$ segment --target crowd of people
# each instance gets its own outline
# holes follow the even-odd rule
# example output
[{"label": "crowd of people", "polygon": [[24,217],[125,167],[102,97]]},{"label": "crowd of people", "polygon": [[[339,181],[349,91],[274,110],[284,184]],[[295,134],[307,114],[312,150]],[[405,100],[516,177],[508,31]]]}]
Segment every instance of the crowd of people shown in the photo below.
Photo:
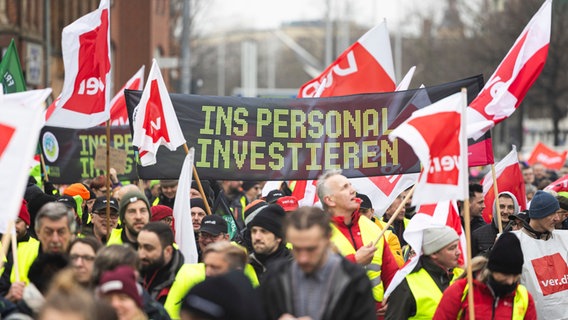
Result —
[{"label": "crowd of people", "polygon": [[[366,190],[356,190],[341,171],[327,171],[320,176],[316,188],[319,205],[301,207],[286,183],[262,196],[264,181],[201,181],[203,193],[193,181],[190,195],[191,219],[198,251],[198,263],[190,263],[175,243],[176,223],[173,212],[178,182],[174,180],[142,181],[138,184],[126,184],[112,175],[107,189],[106,177],[101,176],[64,186],[42,185],[30,178],[15,225],[16,245],[8,247],[0,277],[0,318],[8,319],[383,319],[470,319],[471,310],[477,319],[568,319],[568,242],[568,192],[542,191],[546,186],[566,172],[552,172],[539,164],[532,166],[521,163],[529,209],[520,211],[519,201],[513,193],[505,191],[499,193],[492,209],[493,219],[487,223],[482,216],[485,205],[482,186],[472,179],[469,188],[469,205],[470,223],[473,279],[470,288],[460,259],[465,253],[460,250],[458,232],[449,226],[428,226],[424,228],[420,248],[411,248],[403,235],[418,211],[408,202],[397,212],[408,190],[404,191],[384,212],[376,212]],[[417,263],[402,279],[397,273],[414,257]],[[471,289],[474,299],[473,309],[467,297]],[[391,284],[394,289],[388,297],[384,293]],[[500,232],[497,215],[503,225]]]}]

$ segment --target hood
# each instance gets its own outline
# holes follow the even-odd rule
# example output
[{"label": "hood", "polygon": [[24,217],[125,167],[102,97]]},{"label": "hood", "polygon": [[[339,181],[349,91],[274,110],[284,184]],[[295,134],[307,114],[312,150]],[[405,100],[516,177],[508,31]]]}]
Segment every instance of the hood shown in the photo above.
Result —
[{"label": "hood", "polygon": [[[519,213],[519,205],[516,196],[511,193],[512,192],[504,191],[506,192],[501,192],[499,193],[497,198],[494,201],[492,209],[492,216],[495,217],[495,213],[497,212],[497,206],[496,208],[497,199],[503,195],[507,195],[511,198],[513,199],[514,209],[514,213],[512,214],[516,214]],[[495,225],[497,219],[493,218],[492,220]]]}]

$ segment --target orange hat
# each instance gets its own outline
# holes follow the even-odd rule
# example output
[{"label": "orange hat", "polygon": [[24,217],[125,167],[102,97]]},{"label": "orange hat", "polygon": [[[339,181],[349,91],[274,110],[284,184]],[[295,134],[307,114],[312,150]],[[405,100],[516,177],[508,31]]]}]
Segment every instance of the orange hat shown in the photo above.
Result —
[{"label": "orange hat", "polygon": [[91,194],[90,190],[88,190],[86,186],[81,183],[75,183],[73,184],[72,184],[64,190],[63,194],[66,195],[73,196],[80,195],[83,200],[87,200],[91,199]]}]

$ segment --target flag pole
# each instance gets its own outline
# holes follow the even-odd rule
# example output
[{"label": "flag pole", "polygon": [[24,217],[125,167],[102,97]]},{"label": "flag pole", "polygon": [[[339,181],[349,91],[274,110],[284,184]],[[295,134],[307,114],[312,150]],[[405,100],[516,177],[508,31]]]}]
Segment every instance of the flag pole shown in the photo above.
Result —
[{"label": "flag pole", "polygon": [[376,239],[373,243],[373,246],[376,246],[379,241],[387,230],[394,222],[396,218],[409,199],[412,195],[416,187],[416,184],[414,184],[397,208],[390,218],[387,223],[381,231]]},{"label": "flag pole", "polygon": [[12,270],[14,270],[15,280],[17,282],[21,281],[18,265],[17,250],[17,236],[14,230],[9,230],[9,231],[11,235],[11,243],[12,251],[13,263]]},{"label": "flag pole", "polygon": [[4,266],[7,255],[7,254],[11,239],[11,234],[10,230],[11,230],[15,227],[15,223],[14,220],[10,220],[7,227],[6,231],[2,236],[1,240],[0,240],[2,244],[2,257],[0,257],[0,268],[1,270]]},{"label": "flag pole", "polygon": [[106,170],[106,178],[105,182],[106,188],[106,215],[105,213],[106,218],[107,236],[107,241],[110,236],[110,207],[110,160],[110,119],[106,121]]},{"label": "flag pole", "polygon": [[49,182],[49,180],[48,173],[46,169],[45,162],[43,154],[43,151],[40,145],[40,160],[41,168],[44,174],[44,180],[45,182]]},{"label": "flag pole", "polygon": [[496,218],[498,227],[499,233],[502,233],[503,231],[502,221],[500,211],[500,206],[499,202],[498,189],[496,173],[494,164],[491,164],[491,169],[493,181],[493,186],[495,197],[495,210],[496,215],[497,216],[492,218]]},{"label": "flag pole", "polygon": [[461,171],[463,176],[462,178],[464,190],[463,189],[464,201],[464,223],[466,238],[466,257],[467,265],[466,269],[467,275],[467,284],[469,288],[468,293],[468,303],[469,319],[475,319],[474,293],[473,282],[473,276],[471,260],[471,238],[470,209],[470,205],[468,187],[469,183],[467,143],[466,124],[467,92],[466,88],[461,88],[462,102],[460,107],[461,119],[461,134],[460,138],[461,142],[461,150],[460,148],[462,166]]},{"label": "flag pole", "polygon": [[[200,193],[203,199],[204,204],[206,208],[207,215],[211,215],[211,209],[209,205],[208,201],[203,189],[200,178],[199,177],[194,163],[193,166],[193,174],[194,178],[197,183],[199,190]],[[189,154],[189,149],[186,142],[183,145],[186,155]]]}]

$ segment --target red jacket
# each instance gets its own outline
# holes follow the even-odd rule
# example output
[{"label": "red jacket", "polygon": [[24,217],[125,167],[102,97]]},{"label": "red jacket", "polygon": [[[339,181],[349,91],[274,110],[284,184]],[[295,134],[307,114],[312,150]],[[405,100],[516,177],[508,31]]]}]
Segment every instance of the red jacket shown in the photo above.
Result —
[{"label": "red jacket", "polygon": [[[352,220],[350,225],[346,225],[343,217],[333,217],[332,222],[347,239],[349,239],[356,251],[363,246],[362,238],[360,233],[360,229],[358,223],[360,216],[360,214],[357,209],[352,215]],[[384,288],[387,288],[391,281],[394,275],[399,269],[398,265],[388,244],[385,237],[383,237],[384,241],[384,247],[382,259],[381,274],[381,278]],[[355,256],[356,255],[352,254],[344,257],[351,262],[356,263]]]},{"label": "red jacket", "polygon": [[[513,303],[515,293],[510,294],[496,301],[491,291],[485,283],[473,280],[474,291],[475,313],[476,319],[512,319]],[[469,319],[468,302],[467,295],[463,301],[464,290],[468,279],[459,279],[444,291],[442,298],[437,308],[433,319],[457,319],[458,314],[462,309],[462,315],[460,319]],[[537,315],[533,298],[529,293],[528,305],[527,310],[525,315],[525,319],[537,319]]]}]

